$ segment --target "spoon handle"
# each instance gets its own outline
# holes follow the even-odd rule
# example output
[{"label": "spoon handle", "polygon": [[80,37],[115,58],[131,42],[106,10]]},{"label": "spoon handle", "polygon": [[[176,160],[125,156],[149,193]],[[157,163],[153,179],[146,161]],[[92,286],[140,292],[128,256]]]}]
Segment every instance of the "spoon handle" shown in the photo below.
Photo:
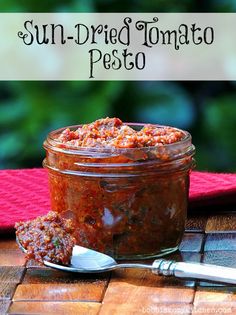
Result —
[{"label": "spoon handle", "polygon": [[172,276],[183,278],[199,279],[203,280],[226,283],[236,284],[236,268],[230,268],[226,267],[200,263],[167,261],[169,260],[158,259],[154,261],[152,267],[153,267],[152,272],[159,275]]}]

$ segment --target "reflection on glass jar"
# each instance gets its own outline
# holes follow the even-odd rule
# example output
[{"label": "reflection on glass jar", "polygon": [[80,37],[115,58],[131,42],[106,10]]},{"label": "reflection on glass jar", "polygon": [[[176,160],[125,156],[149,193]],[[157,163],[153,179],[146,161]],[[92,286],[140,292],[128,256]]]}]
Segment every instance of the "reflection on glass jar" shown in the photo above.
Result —
[{"label": "reflection on glass jar", "polygon": [[[43,164],[48,170],[52,210],[69,213],[76,221],[76,238],[79,245],[102,251],[118,259],[139,259],[151,257],[157,257],[175,251],[180,243],[183,235],[187,209],[189,182],[189,174],[194,162],[192,157],[195,151],[190,134],[184,131],[184,138],[180,141],[158,147],[132,148],[126,149],[110,148],[72,148],[66,145],[62,146],[58,143],[57,138],[64,128],[49,134],[44,144],[47,153]],[[144,126],[140,124],[131,124],[132,128],[139,129]],[[75,125],[72,129],[79,128]]]}]

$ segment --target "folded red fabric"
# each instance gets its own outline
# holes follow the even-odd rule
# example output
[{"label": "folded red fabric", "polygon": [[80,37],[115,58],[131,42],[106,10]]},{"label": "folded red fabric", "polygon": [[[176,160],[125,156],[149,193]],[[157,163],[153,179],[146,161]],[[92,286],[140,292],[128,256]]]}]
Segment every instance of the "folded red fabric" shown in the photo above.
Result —
[{"label": "folded red fabric", "polygon": [[0,232],[6,232],[13,230],[15,222],[32,219],[40,215],[47,213],[50,208],[48,185],[47,174],[45,170],[40,168],[41,169],[31,169],[9,170],[1,170],[0,173],[0,228]]},{"label": "folded red fabric", "polygon": [[[4,170],[0,171],[0,232],[5,233],[13,230],[15,222],[23,220],[28,220],[44,214],[50,210],[50,206],[47,174],[44,169],[22,169],[20,170]],[[225,174],[201,172],[191,172],[190,189],[190,197],[189,204],[190,208],[202,207],[217,204],[225,204],[233,202],[236,202],[236,174]]]},{"label": "folded red fabric", "polygon": [[190,178],[189,206],[191,208],[196,208],[205,206],[221,205],[236,204],[236,174],[215,173],[205,172],[198,172],[196,171],[191,173]]}]

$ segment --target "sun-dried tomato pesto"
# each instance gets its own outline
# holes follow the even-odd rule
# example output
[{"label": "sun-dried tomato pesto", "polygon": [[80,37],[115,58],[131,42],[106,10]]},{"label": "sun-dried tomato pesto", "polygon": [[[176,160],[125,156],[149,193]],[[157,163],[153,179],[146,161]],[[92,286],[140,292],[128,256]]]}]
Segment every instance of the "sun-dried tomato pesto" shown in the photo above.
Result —
[{"label": "sun-dried tomato pesto", "polygon": [[29,259],[34,259],[42,264],[44,260],[66,265],[68,265],[70,262],[73,247],[75,244],[75,239],[73,235],[75,227],[72,220],[63,218],[56,212],[51,211],[47,215],[36,218],[36,219],[24,222],[19,222],[15,224],[16,231],[16,235],[20,243],[27,252],[26,256],[28,260]]},{"label": "sun-dried tomato pesto", "polygon": [[130,148],[137,148],[157,146],[174,143],[183,139],[184,133],[178,129],[166,126],[158,127],[154,125],[146,124],[141,130],[137,131],[125,124],[119,118],[104,118],[96,121],[90,124],[86,124],[74,130],[70,130],[70,128],[65,129],[58,138],[58,141],[74,147],[97,147]]},{"label": "sun-dried tomato pesto", "polygon": [[43,164],[49,171],[49,182],[52,210],[60,212],[68,210],[72,213],[76,223],[75,236],[78,244],[105,252],[117,258],[123,259],[153,257],[176,250],[181,240],[183,234],[187,208],[189,180],[189,172],[193,164],[192,157],[194,153],[194,148],[191,142],[191,136],[185,131],[173,127],[145,124],[127,124],[116,118],[104,118],[89,124],[63,128],[49,134],[44,144],[47,154]]}]

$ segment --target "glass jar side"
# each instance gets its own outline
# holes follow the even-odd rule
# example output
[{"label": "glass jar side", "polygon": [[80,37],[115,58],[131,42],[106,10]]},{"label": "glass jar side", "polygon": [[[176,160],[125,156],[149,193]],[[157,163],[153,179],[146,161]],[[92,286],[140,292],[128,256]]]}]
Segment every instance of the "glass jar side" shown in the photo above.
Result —
[{"label": "glass jar side", "polygon": [[118,259],[125,259],[155,257],[176,250],[182,238],[186,216],[188,195],[189,177],[188,171],[178,172],[166,177],[157,175],[151,176],[123,178],[95,176],[97,177],[70,175],[62,174],[49,170],[49,181],[52,209],[59,212],[69,211],[76,222],[77,229],[76,236],[78,244],[107,253]]}]

